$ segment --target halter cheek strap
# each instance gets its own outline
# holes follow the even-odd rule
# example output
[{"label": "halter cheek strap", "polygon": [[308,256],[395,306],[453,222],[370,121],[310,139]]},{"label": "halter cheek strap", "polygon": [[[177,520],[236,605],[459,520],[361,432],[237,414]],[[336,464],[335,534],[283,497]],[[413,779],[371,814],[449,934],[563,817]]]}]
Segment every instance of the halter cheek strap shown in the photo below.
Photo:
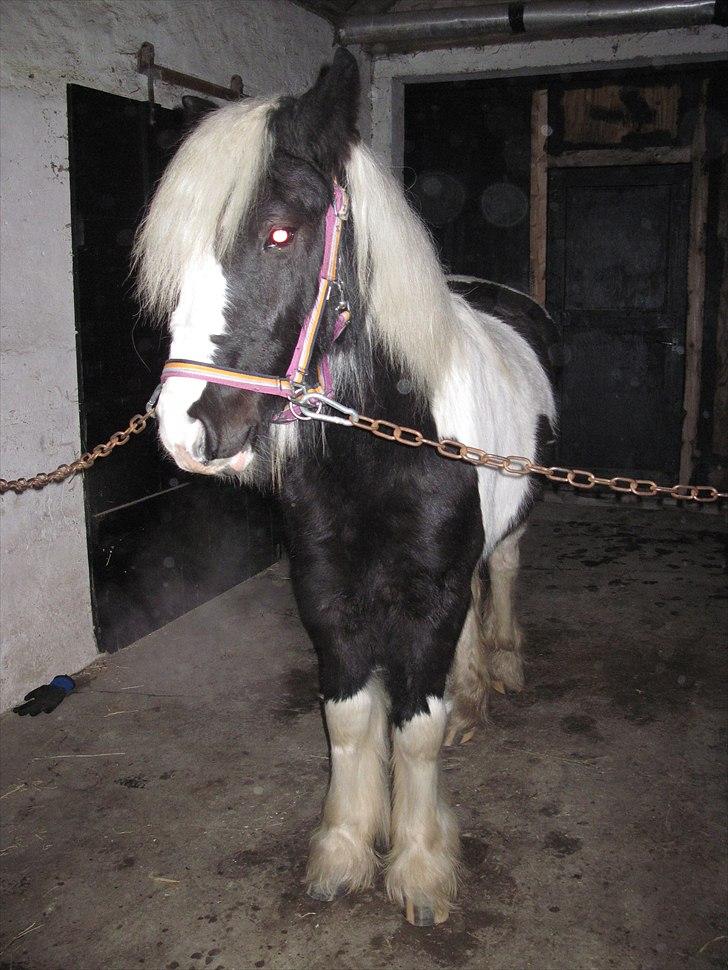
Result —
[{"label": "halter cheek strap", "polygon": [[[307,386],[308,373],[326,304],[334,284],[343,298],[343,292],[338,277],[339,254],[344,225],[349,213],[349,195],[334,181],[334,198],[325,215],[325,243],[315,302],[304,322],[289,366],[284,377],[251,373],[217,367],[211,364],[192,360],[170,359],[165,363],[161,376],[161,385],[173,377],[185,377],[254,392],[278,396],[288,399],[289,404],[275,421],[290,421],[296,419],[291,409],[296,397],[302,390],[321,391],[328,395],[333,389],[328,357],[324,354],[318,368],[318,385],[314,387]],[[350,319],[349,307],[342,299],[334,326],[333,339],[337,339]]]}]

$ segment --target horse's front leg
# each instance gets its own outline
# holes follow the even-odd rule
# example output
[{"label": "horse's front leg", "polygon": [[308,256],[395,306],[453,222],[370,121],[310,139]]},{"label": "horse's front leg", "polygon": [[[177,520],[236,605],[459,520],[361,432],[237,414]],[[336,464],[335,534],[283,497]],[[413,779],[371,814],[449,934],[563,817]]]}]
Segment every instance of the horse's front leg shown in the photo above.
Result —
[{"label": "horse's front leg", "polygon": [[428,711],[416,714],[393,730],[394,791],[392,825],[392,842],[387,875],[387,889],[390,897],[404,907],[407,920],[413,924],[425,926],[442,922],[447,918],[457,890],[457,861],[459,853],[458,827],[454,815],[444,799],[440,784],[438,762],[447,720],[447,714],[442,695],[427,698]]},{"label": "horse's front leg", "polygon": [[321,822],[312,839],[307,872],[308,893],[315,898],[330,900],[339,894],[365,888],[371,884],[379,863],[375,848],[377,842],[387,846],[390,812],[388,776],[388,714],[385,694],[377,678],[370,673],[361,685],[351,682],[362,665],[352,660],[352,643],[345,652],[323,644],[314,640],[319,655],[325,716],[330,744],[330,780]]},{"label": "horse's front leg", "polygon": [[410,610],[408,622],[399,622],[385,671],[391,697],[393,784],[391,843],[386,880],[389,896],[404,908],[407,920],[417,925],[430,925],[446,920],[457,890],[458,829],[455,817],[447,803],[439,775],[439,757],[444,738],[448,714],[444,698],[445,682],[468,605],[469,591],[467,576],[463,571],[461,591],[449,595],[433,587],[415,618]]}]

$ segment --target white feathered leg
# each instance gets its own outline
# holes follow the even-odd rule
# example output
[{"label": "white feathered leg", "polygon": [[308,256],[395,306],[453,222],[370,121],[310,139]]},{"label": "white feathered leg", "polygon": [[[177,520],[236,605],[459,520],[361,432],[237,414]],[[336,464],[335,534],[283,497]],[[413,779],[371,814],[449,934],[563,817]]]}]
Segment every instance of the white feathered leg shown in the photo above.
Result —
[{"label": "white feathered leg", "polygon": [[389,897],[405,908],[407,919],[417,925],[428,925],[446,920],[457,889],[456,865],[458,854],[458,833],[456,819],[439,792],[438,771],[438,757],[442,745],[447,717],[446,708],[442,699],[429,697],[429,713],[417,714],[401,728],[393,730],[394,791],[392,825],[392,843],[386,880]]},{"label": "white feathered leg", "polygon": [[353,891],[370,885],[379,863],[373,844],[379,839],[385,846],[388,837],[390,806],[388,775],[388,718],[386,697],[378,681],[372,677],[367,686],[349,699],[325,703],[325,713],[331,747],[331,775],[321,823],[312,840],[307,872],[308,893],[315,898],[331,900],[339,893]]}]

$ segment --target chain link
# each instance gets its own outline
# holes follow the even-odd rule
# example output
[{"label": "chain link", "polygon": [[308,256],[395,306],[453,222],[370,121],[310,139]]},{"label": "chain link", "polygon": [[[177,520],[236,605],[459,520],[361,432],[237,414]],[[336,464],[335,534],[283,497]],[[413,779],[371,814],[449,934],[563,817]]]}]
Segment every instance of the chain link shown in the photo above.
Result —
[{"label": "chain link", "polygon": [[10,491],[20,494],[30,489],[40,490],[52,482],[61,482],[75,474],[88,470],[98,459],[107,457],[115,448],[126,444],[133,435],[138,435],[146,429],[149,421],[154,415],[154,408],[149,408],[144,415],[138,413],[132,417],[128,426],[124,431],[115,432],[106,443],[97,445],[94,449],[68,464],[62,464],[50,473],[39,473],[31,478],[21,478],[14,480],[0,479],[0,496]]},{"label": "chain link", "polygon": [[508,476],[517,477],[537,475],[557,484],[567,484],[577,489],[589,490],[599,486],[608,488],[615,492],[646,496],[664,495],[682,501],[693,501],[705,504],[728,498],[728,493],[719,491],[714,486],[677,484],[672,486],[662,486],[653,481],[619,476],[608,478],[598,476],[591,471],[554,466],[546,467],[522,456],[499,456],[451,438],[436,440],[425,438],[420,431],[388,421],[355,414],[348,417],[353,427],[369,432],[375,436],[413,447],[429,446],[443,457],[473,465],[492,468]]},{"label": "chain link", "polygon": [[[348,419],[353,427],[369,432],[377,437],[415,448],[425,446],[433,448],[442,457],[472,465],[491,468],[511,477],[537,475],[557,484],[567,484],[577,489],[588,490],[598,486],[617,492],[649,497],[663,495],[682,501],[693,501],[705,504],[728,498],[728,493],[719,491],[714,486],[677,484],[670,486],[659,485],[653,481],[620,476],[605,478],[586,470],[540,465],[523,456],[499,456],[451,438],[436,440],[425,438],[421,431],[381,419],[376,419],[356,413],[348,413]],[[75,474],[88,470],[100,458],[107,457],[116,447],[126,444],[132,436],[142,433],[155,413],[152,405],[144,415],[135,414],[126,429],[113,434],[106,443],[102,443],[69,464],[63,464],[50,473],[39,473],[31,478],[11,480],[0,479],[0,496],[10,491],[20,494],[30,489],[41,489],[52,482],[61,482]],[[339,405],[340,410],[350,412]]]}]

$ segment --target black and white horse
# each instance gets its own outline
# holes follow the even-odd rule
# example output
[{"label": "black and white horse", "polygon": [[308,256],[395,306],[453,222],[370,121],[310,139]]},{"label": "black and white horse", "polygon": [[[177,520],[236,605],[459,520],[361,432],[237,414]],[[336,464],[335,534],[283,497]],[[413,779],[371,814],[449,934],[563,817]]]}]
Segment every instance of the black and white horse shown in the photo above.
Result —
[{"label": "black and white horse", "polygon": [[[517,690],[522,687],[521,635],[512,610],[512,589],[518,566],[518,541],[533,498],[531,481],[445,459],[428,448],[408,448],[353,429],[318,422],[280,421],[288,402],[277,395],[215,382],[215,373],[284,375],[317,298],[323,250],[330,245],[328,215],[341,185],[350,198],[349,218],[343,223],[335,299],[324,300],[311,368],[327,359],[335,398],[358,411],[421,430],[430,438],[450,436],[495,453],[539,456],[543,427],[554,420],[554,399],[535,344],[549,317],[526,297],[492,284],[464,286],[486,302],[484,313],[450,290],[426,231],[406,203],[401,188],[360,141],[356,127],[359,84],[355,60],[342,48],[311,90],[300,96],[234,103],[209,114],[183,144],[164,176],[136,242],[140,291],[147,306],[169,317],[172,359],[192,364],[193,374],[170,370],[156,408],[162,444],[183,469],[264,485],[273,482],[280,494],[291,575],[301,617],[316,650],[331,753],[330,782],[320,826],[313,837],[307,874],[309,893],[323,899],[370,885],[385,847],[386,887],[414,923],[444,920],[456,893],[458,827],[438,784],[438,756],[445,737],[469,737],[482,715],[490,684]],[[337,319],[346,301],[352,320],[339,337]]]}]

